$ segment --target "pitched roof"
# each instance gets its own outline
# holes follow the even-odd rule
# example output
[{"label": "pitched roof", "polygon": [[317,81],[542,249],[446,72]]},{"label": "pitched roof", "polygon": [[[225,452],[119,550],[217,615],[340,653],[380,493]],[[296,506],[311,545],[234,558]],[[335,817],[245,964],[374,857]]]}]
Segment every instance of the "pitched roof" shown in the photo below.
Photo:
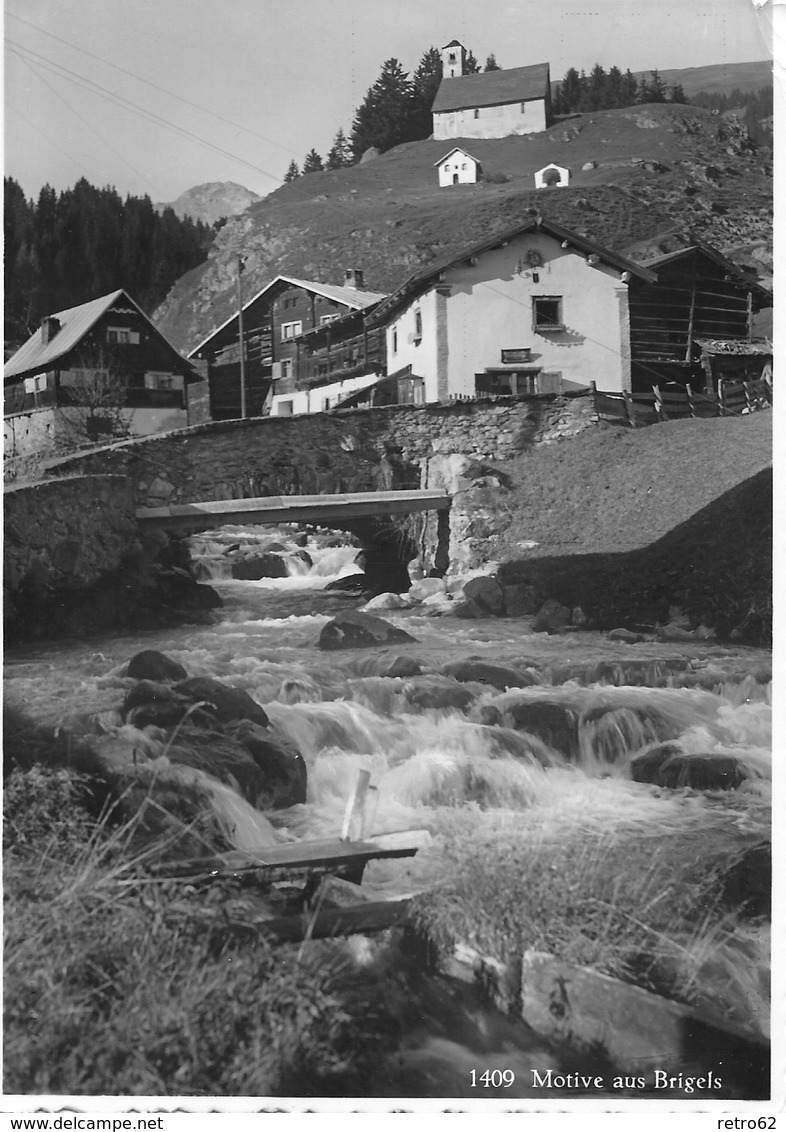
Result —
[{"label": "pitched roof", "polygon": [[74,350],[103,314],[111,309],[119,299],[132,305],[171,351],[178,363],[180,372],[197,380],[192,367],[175,350],[124,289],[118,289],[109,294],[92,300],[86,303],[54,313],[60,324],[60,329],[49,342],[43,342],[43,327],[38,329],[4,365],[4,378],[6,382],[36,373],[45,371]]},{"label": "pitched roof", "polygon": [[728,274],[732,275],[742,284],[771,304],[773,300],[773,293],[753,279],[736,264],[731,261],[713,247],[698,241],[691,245],[646,261],[643,265],[656,271],[661,268],[675,261],[697,252],[712,260]]},{"label": "pitched roof", "polygon": [[598,255],[601,260],[616,268],[621,272],[626,271],[649,283],[657,283],[657,275],[646,267],[635,263],[560,225],[540,217],[534,217],[525,222],[432,263],[416,271],[390,295],[380,303],[371,318],[371,326],[389,318],[394,309],[428,288],[431,282],[449,267],[509,243],[512,239],[531,231],[543,231],[561,242],[566,241],[579,252]]},{"label": "pitched roof", "polygon": [[438,113],[466,108],[496,105],[549,97],[550,74],[548,62],[529,66],[451,78],[443,78],[432,106],[432,113]]},{"label": "pitched roof", "polygon": [[[365,309],[386,297],[384,293],[361,290],[352,287],[318,283],[284,275],[278,275],[243,305],[244,312],[270,292],[292,286],[300,287],[310,291],[355,310]],[[220,348],[232,340],[232,336],[226,332],[238,318],[237,311],[208,335],[189,353],[187,357],[192,358],[211,344],[216,348]]]},{"label": "pitched roof", "polygon": [[454,39],[447,44],[441,50],[445,50],[452,47],[461,47],[463,46],[458,40]]},{"label": "pitched roof", "polygon": [[467,151],[459,147],[454,147],[438,161],[434,163],[434,168],[440,165],[455,153],[460,153],[477,164],[480,164],[479,160]]}]

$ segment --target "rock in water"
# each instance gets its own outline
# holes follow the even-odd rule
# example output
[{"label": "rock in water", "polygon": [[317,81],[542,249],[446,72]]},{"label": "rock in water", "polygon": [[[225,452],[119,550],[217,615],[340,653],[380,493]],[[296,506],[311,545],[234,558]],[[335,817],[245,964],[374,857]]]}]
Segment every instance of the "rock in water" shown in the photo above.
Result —
[{"label": "rock in water", "polygon": [[552,633],[571,625],[571,610],[554,599],[548,599],[537,613],[532,623],[533,632],[545,632]]},{"label": "rock in water", "polygon": [[246,692],[228,687],[215,679],[207,677],[195,677],[182,681],[174,686],[174,691],[186,697],[194,703],[201,701],[205,704],[204,710],[208,711],[218,720],[223,723],[245,719],[255,723],[262,727],[268,727],[269,721],[266,712]]},{"label": "rock in water", "polygon": [[184,717],[192,705],[190,698],[175,691],[169,684],[147,680],[140,680],[126,695],[121,711],[125,721],[140,729],[149,725],[165,728],[177,725]]},{"label": "rock in water", "polygon": [[378,595],[371,599],[365,606],[363,611],[409,608],[411,603],[400,595],[392,592],[387,592]]},{"label": "rock in water", "polygon": [[421,675],[424,666],[418,661],[412,658],[404,656],[397,656],[386,670],[381,675],[391,678],[403,678]]},{"label": "rock in water", "polygon": [[188,673],[184,667],[164,654],[156,650],[145,650],[135,655],[128,664],[126,675],[139,680],[148,680],[158,682],[171,682],[187,678]]},{"label": "rock in water", "polygon": [[740,760],[731,755],[710,753],[693,754],[685,753],[677,743],[667,742],[635,756],[630,761],[631,776],[636,781],[671,789],[691,788],[698,790],[729,790],[738,788],[748,776]]},{"label": "rock in water", "polygon": [[241,743],[251,755],[264,778],[266,791],[270,800],[265,804],[270,808],[285,808],[306,802],[307,784],[307,771],[305,762],[299,751],[286,739],[274,732],[244,720],[230,728],[230,734]]},{"label": "rock in water", "polygon": [[326,650],[373,647],[399,642],[412,642],[416,640],[409,633],[392,625],[383,619],[357,611],[347,611],[340,614],[323,627],[318,643],[320,648]]},{"label": "rock in water", "polygon": [[490,685],[502,691],[511,688],[529,687],[537,683],[534,677],[507,666],[495,664],[470,658],[466,660],[450,662],[440,669],[441,673],[460,682],[477,682]]},{"label": "rock in water", "polygon": [[232,577],[241,580],[258,580],[262,578],[279,578],[288,576],[287,564],[280,555],[273,553],[266,553],[258,555],[251,555],[232,562]]},{"label": "rock in water", "polygon": [[362,592],[368,587],[368,583],[365,573],[346,575],[333,580],[324,587],[324,591],[335,591]]},{"label": "rock in water", "polygon": [[504,599],[501,587],[494,578],[487,576],[482,576],[471,579],[463,586],[463,596],[481,610],[483,615],[502,615],[504,611]]}]

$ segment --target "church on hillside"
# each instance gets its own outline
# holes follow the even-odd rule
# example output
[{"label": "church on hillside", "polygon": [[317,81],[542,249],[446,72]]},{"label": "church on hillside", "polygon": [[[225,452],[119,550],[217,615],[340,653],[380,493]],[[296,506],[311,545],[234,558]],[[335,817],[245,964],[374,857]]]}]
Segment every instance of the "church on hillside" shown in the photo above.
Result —
[{"label": "church on hillside", "polygon": [[470,75],[463,74],[467,49],[454,39],[442,49],[443,78],[432,107],[434,139],[475,138],[492,139],[538,132],[546,129],[551,123],[550,75],[548,63]]}]

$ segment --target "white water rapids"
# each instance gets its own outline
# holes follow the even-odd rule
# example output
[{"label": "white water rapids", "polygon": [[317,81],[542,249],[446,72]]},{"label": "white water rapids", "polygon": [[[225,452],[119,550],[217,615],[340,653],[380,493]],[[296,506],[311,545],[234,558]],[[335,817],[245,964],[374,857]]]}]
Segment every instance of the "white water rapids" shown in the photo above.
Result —
[{"label": "white water rapids", "polygon": [[[462,829],[534,839],[624,830],[648,838],[666,838],[676,830],[722,829],[739,846],[769,838],[770,714],[769,654],[761,649],[723,647],[709,642],[627,645],[587,632],[556,636],[528,633],[523,622],[512,619],[470,621],[430,616],[425,606],[379,614],[408,631],[418,643],[326,653],[316,647],[321,629],[336,612],[362,604],[358,595],[325,590],[330,581],[358,571],[355,546],[325,546],[325,538],[312,539],[298,558],[291,531],[233,528],[194,540],[204,580],[210,579],[225,603],[214,624],[28,647],[6,658],[6,696],[35,720],[54,724],[74,714],[117,710],[132,682],[123,675],[130,657],[144,649],[159,649],[184,666],[190,676],[211,676],[248,693],[267,712],[273,728],[296,744],[308,767],[307,803],[267,815],[278,839],[336,837],[359,769],[369,770],[377,799],[373,833],[426,827],[433,840],[413,858],[373,864],[367,868],[363,886],[384,897],[423,891],[441,877],[444,837]],[[729,805],[729,793],[658,789],[630,779],[630,756],[662,741],[676,741],[687,753],[732,755],[740,759],[748,775]],[[505,691],[479,683],[460,684],[438,672],[443,664],[470,656],[530,673],[533,685]],[[289,576],[250,582],[232,580],[229,548],[236,543],[264,550],[274,539],[284,549]],[[543,728],[515,726],[516,712],[528,708],[577,719],[575,750],[549,744]],[[266,839],[269,828],[243,800],[222,790],[239,847],[250,848]],[[423,676],[391,678],[383,675],[398,655],[421,663]],[[463,709],[451,698],[457,686],[467,692]]]}]

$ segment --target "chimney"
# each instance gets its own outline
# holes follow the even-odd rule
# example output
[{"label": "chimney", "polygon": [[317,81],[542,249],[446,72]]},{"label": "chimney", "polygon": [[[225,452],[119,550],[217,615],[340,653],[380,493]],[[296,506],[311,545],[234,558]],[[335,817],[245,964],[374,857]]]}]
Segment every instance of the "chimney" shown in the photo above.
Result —
[{"label": "chimney", "polygon": [[53,316],[49,316],[43,319],[41,326],[42,340],[42,344],[47,344],[54,338],[61,328],[60,320]]},{"label": "chimney", "polygon": [[363,269],[351,268],[346,270],[345,275],[345,286],[357,289],[362,289],[364,285]]}]

